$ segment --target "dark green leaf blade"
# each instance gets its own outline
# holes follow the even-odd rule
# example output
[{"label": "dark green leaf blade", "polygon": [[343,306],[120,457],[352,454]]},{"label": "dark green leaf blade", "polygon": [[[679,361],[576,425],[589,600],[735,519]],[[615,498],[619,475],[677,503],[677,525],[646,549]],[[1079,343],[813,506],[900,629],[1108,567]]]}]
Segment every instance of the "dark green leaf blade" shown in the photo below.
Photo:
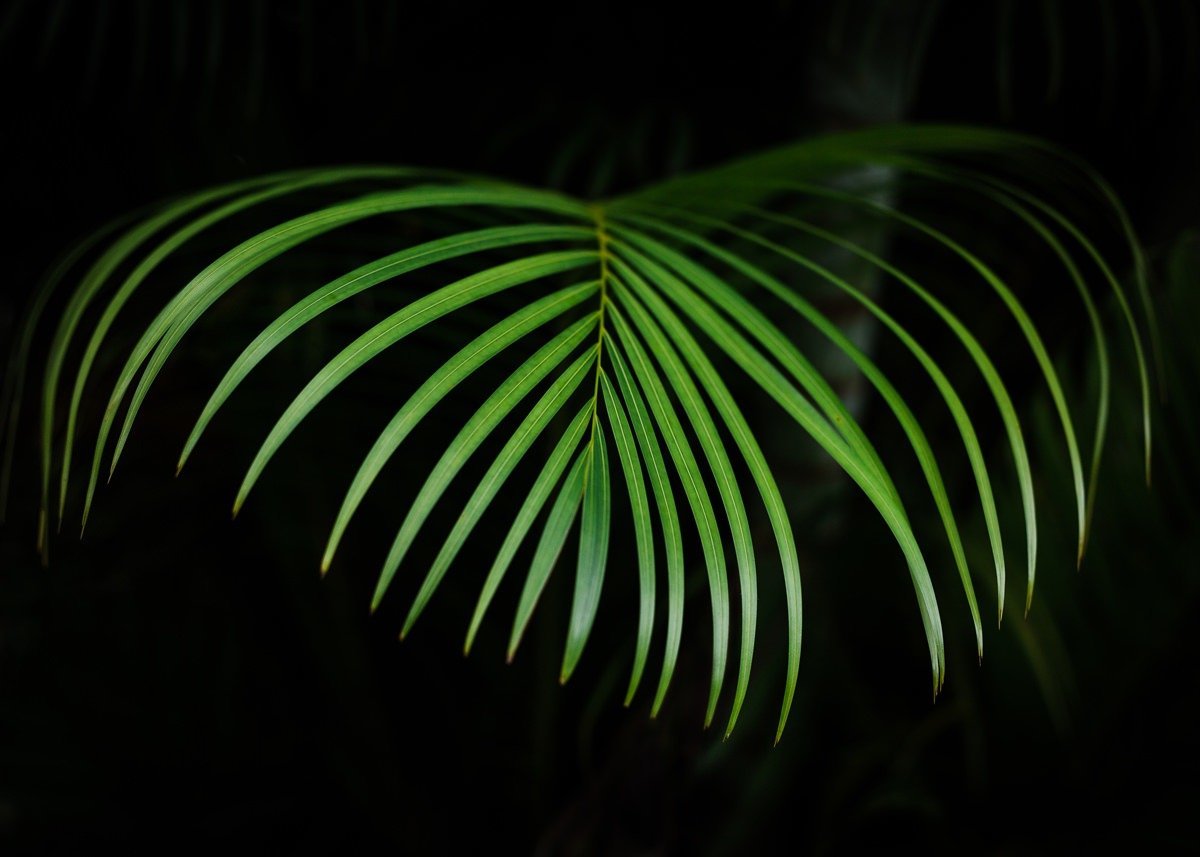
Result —
[{"label": "dark green leaf blade", "polygon": [[[279,174],[219,188],[220,194],[203,193],[184,199],[176,211],[168,210],[166,218],[153,218],[136,228],[138,245],[164,226],[206,204],[236,194],[236,198],[189,222],[164,239],[138,263],[117,289],[106,306],[87,344],[76,375],[69,406],[60,477],[59,514],[61,518],[69,477],[77,418],[87,380],[104,340],[120,312],[136,291],[159,265],[197,235],[239,213],[268,201],[315,187],[363,179],[398,179],[414,175],[417,171],[403,168],[376,167],[372,168],[342,168]],[[123,247],[120,241],[112,250],[120,252],[114,263],[103,268],[99,279],[91,283],[85,281],[77,295],[93,296],[115,270],[117,264],[131,253],[136,244]],[[88,511],[86,507],[83,516],[85,527]]]},{"label": "dark green leaf blade", "polygon": [[594,353],[583,355],[576,364],[564,372],[533,407],[502,449],[479,483],[457,520],[430,568],[404,623],[400,638],[406,637],[472,531],[523,456],[582,383],[586,369],[595,359]]},{"label": "dark green leaf blade", "polygon": [[507,661],[512,661],[540,597],[560,555],[583,500],[583,493],[587,455],[585,450],[578,456],[561,489],[547,519],[518,603],[507,652]]},{"label": "dark green leaf blade", "polygon": [[375,194],[298,217],[243,242],[209,265],[169,302],[142,335],[122,369],[105,410],[96,445],[87,503],[93,494],[103,452],[121,404],[139,369],[146,366],[129,404],[109,468],[110,477],[146,393],[178,342],[216,300],[261,266],[302,243],[327,232],[377,215],[425,208],[455,206],[512,207],[546,211],[570,217],[587,217],[586,208],[558,195],[500,186],[420,186],[397,191]]},{"label": "dark green leaf blade", "polygon": [[[647,307],[661,323],[714,403],[749,468],[767,511],[775,537],[784,579],[788,621],[788,661],[784,701],[776,735],[777,742],[784,727],[791,704],[798,674],[802,632],[802,601],[798,559],[791,527],[783,500],[769,467],[749,426],[726,385],[694,339],[661,298],[651,290],[636,287],[642,278],[632,270],[625,273],[647,303]],[[692,318],[703,323],[708,320],[697,297],[687,293],[675,277],[640,254],[629,252],[630,261],[660,290],[681,301],[690,310],[697,311]],[[724,348],[726,344],[719,341],[730,333],[727,329],[702,325]],[[735,701],[726,732],[728,738],[739,712],[739,695],[735,693]],[[747,666],[744,680],[740,680],[740,697],[744,697],[749,670]],[[740,578],[744,602],[748,600],[745,580]],[[756,583],[749,593],[750,598],[756,598]],[[751,637],[743,641],[743,647],[754,644]],[[627,252],[622,248],[617,251],[623,258]]]},{"label": "dark green leaf blade", "polygon": [[[614,271],[621,271],[620,276],[613,279],[618,304],[627,310],[636,328],[654,355],[685,410],[714,476],[730,528],[738,570],[741,601],[738,673],[729,724],[736,722],[749,680],[753,658],[757,621],[757,587],[756,562],[745,506],[732,466],[708,409],[677,351],[675,329],[669,339],[657,322],[667,320],[661,306],[655,306],[653,318],[638,298],[647,299],[654,297],[639,287],[637,298],[625,284],[627,280],[637,282],[641,279],[615,254],[612,261]],[[722,579],[716,589],[727,593],[728,582]],[[709,712],[705,722],[712,720]]]},{"label": "dark green leaf blade", "polygon": [[[118,220],[92,233],[74,244],[55,262],[38,283],[23,313],[19,330],[13,340],[5,370],[3,390],[0,394],[0,429],[4,439],[3,466],[0,470],[0,524],[5,523],[13,463],[17,445],[17,431],[25,387],[29,374],[30,357],[38,326],[52,297],[56,294],[66,277],[93,248],[124,221]],[[41,458],[41,504],[38,541],[39,550],[44,551],[44,545],[49,486],[51,451],[45,444],[44,435]]]},{"label": "dark green leaf blade", "polygon": [[464,643],[464,655],[469,653],[483,619],[517,551],[561,477],[591,422],[592,407],[588,402],[579,412],[569,425],[552,451],[519,510],[493,562],[481,591]]},{"label": "dark green leaf blade", "polygon": [[677,472],[697,526],[709,584],[713,628],[712,643],[712,671],[705,721],[706,727],[711,723],[724,679],[727,664],[730,620],[729,594],[724,551],[721,534],[701,470],[662,380],[638,338],[634,329],[624,318],[616,305],[607,309],[615,336],[622,353],[628,356],[633,376],[637,378]]},{"label": "dark green leaf blade", "polygon": [[[608,458],[604,429],[593,415],[593,434],[586,453],[583,505],[576,577],[565,650],[560,675],[560,683],[565,683],[573,672],[581,656],[595,619],[602,589],[607,561],[611,515],[611,503]],[[593,400],[593,414],[598,403]]]},{"label": "dark green leaf blade", "polygon": [[[702,250],[738,271],[796,310],[851,359],[883,397],[897,418],[910,441],[925,475],[948,537],[972,618],[978,654],[982,656],[982,629],[976,597],[960,535],[936,458],[922,428],[901,396],[869,357],[812,305],[776,279],[744,259],[690,232],[653,218],[625,215],[630,221],[653,229]],[[816,391],[834,399],[838,404],[821,403],[827,415],[837,426],[839,416],[848,426],[856,424],[832,391],[806,362],[792,343],[739,294],[701,266],[674,254],[666,253],[661,258],[701,286],[702,293],[727,310],[730,317],[756,335],[766,351],[782,358],[784,365],[807,388],[815,381]],[[990,501],[990,487],[985,480],[983,484],[986,508]],[[856,446],[869,443],[858,428]],[[882,462],[874,455],[877,469],[882,469]]]},{"label": "dark green leaf blade", "polygon": [[[581,320],[561,333],[531,357],[506,380],[480,407],[457,435],[433,469],[410,508],[392,545],[377,584],[372,602],[372,610],[377,607],[403,559],[433,508],[466,461],[502,420],[535,386],[566,359],[596,327],[598,316],[592,315]],[[555,381],[550,392],[557,396],[578,386],[596,358],[596,347],[591,347],[578,357]]]},{"label": "dark green leaf blade", "polygon": [[577,268],[596,259],[592,251],[563,251],[544,254],[499,265],[455,282],[413,302],[380,322],[348,346],[319,372],[297,396],[269,433],[247,471],[234,504],[235,515],[265,466],[284,441],[309,412],[344,380],[368,361],[412,332],[467,304],[506,289]]},{"label": "dark green leaf blade", "polygon": [[[453,355],[418,388],[392,418],[371,447],[346,493],[327,541],[321,564],[322,572],[327,571],[342,537],[355,512],[383,468],[410,433],[438,403],[466,378],[498,353],[530,332],[579,304],[597,291],[597,283],[591,282],[569,287],[532,303],[487,330]],[[581,340],[586,334],[586,324],[582,324],[570,333]]]},{"label": "dark green leaf blade", "polygon": [[655,604],[655,578],[654,527],[642,467],[635,439],[619,397],[606,372],[602,372],[600,379],[601,392],[608,421],[611,427],[630,502],[638,561],[639,603],[639,615],[633,667],[625,698],[625,706],[629,705],[639,685],[648,658],[653,627]]},{"label": "dark green leaf blade", "polygon": [[251,371],[288,337],[307,323],[338,304],[361,292],[401,275],[438,262],[499,247],[511,247],[530,242],[565,241],[591,237],[591,233],[578,227],[531,224],[488,228],[437,239],[402,251],[362,267],[337,279],[300,300],[264,329],[242,352],[219,383],[204,407],[181,453],[177,469],[182,469],[204,430],[220,408]]},{"label": "dark green leaf blade", "polygon": [[[681,642],[685,598],[683,549],[680,522],[673,490],[652,419],[617,340],[610,339],[607,351],[622,401],[629,414],[632,429],[648,471],[664,542],[667,570],[667,627],[664,645],[663,668],[651,707],[651,717],[657,716],[672,678]],[[644,615],[653,604],[646,601],[646,576],[643,572],[640,577],[642,589],[642,611]],[[639,651],[649,644],[649,629],[643,630],[639,620]],[[631,691],[626,694],[626,705],[632,698],[632,691],[637,688],[631,680]],[[649,596],[653,597],[653,583],[651,579]]]}]

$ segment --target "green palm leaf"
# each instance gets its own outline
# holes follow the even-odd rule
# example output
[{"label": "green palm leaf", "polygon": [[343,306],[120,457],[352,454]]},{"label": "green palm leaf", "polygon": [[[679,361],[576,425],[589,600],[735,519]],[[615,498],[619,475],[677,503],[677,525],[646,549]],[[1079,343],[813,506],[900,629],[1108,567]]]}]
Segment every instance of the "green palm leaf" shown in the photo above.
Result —
[{"label": "green palm leaf", "polygon": [[78,370],[70,399],[62,457],[58,511],[60,526],[69,478],[74,436],[80,405],[89,374],[106,336],[120,312],[138,288],[163,261],[197,235],[243,211],[274,199],[311,188],[359,179],[406,177],[414,171],[392,168],[370,168],[310,172],[241,182],[189,196],[136,226],[118,240],[90,270],[83,283],[72,297],[72,303],[64,317],[52,348],[43,401],[53,408],[58,366],[64,358],[75,328],[88,304],[96,297],[118,266],[133,254],[139,246],[164,227],[214,202],[236,195],[235,199],[193,220],[166,238],[141,260],[111,297],[88,342]]},{"label": "green palm leaf", "polygon": [[[693,371],[713,401],[749,467],[767,511],[776,539],[788,600],[789,635],[788,684],[792,683],[792,673],[798,669],[800,648],[800,589],[799,566],[791,527],[780,492],[756,440],[727,387],[701,349],[674,314],[649,288],[640,290],[655,315],[662,320]],[[756,592],[751,565],[742,578],[743,617],[742,668],[726,735],[731,732],[744,697],[749,671],[749,659],[745,651],[753,645],[753,626],[746,630],[747,614],[754,615]],[[679,297],[678,281],[662,270],[644,262],[640,267],[660,287]],[[729,329],[705,326],[705,330],[729,354]],[[791,702],[791,694],[786,692],[779,727],[781,733]],[[693,319],[708,321],[696,310],[699,302],[688,302],[685,292],[683,301],[693,313]],[[631,270],[628,275],[630,282],[639,283],[642,279]]]},{"label": "green palm leaf", "polygon": [[[848,356],[883,397],[896,416],[914,448],[932,492],[946,531],[964,588],[976,633],[977,650],[982,657],[982,630],[974,587],[971,581],[959,532],[936,458],[920,425],[901,396],[869,357],[812,305],[764,271],[694,234],[652,218],[624,215],[632,222],[643,225],[698,248],[740,272],[792,307],[822,332],[837,348]],[[681,268],[704,283],[703,292],[744,326],[757,331],[765,347],[773,353],[790,355],[792,364],[789,368],[798,381],[813,393],[835,425],[853,426],[855,439],[846,438],[860,447],[860,456],[868,451],[884,477],[886,472],[850,414],[808,362],[758,311],[734,290],[705,268],[680,256],[671,256]],[[994,508],[984,469],[985,504]]]},{"label": "green palm leaf", "polygon": [[[617,345],[613,353],[627,353],[637,387],[630,381],[626,386],[631,390],[642,389],[658,430],[671,457],[697,527],[709,583],[713,629],[712,642],[712,674],[705,716],[705,726],[711,723],[724,679],[727,660],[730,620],[729,598],[723,542],[710,495],[706,488],[704,475],[661,377],[633,330],[614,305],[609,308]],[[626,397],[627,404],[634,398],[631,391]],[[620,366],[619,360],[614,358],[614,365]]]},{"label": "green palm leaf", "polygon": [[456,282],[410,304],[363,334],[326,365],[298,395],[273,428],[252,462],[238,492],[234,507],[235,515],[267,463],[286,438],[312,409],[350,375],[372,358],[421,327],[480,298],[547,276],[577,268],[594,258],[590,251],[568,251],[543,255],[497,266]]},{"label": "green palm leaf", "polygon": [[582,503],[583,507],[576,579],[569,624],[566,647],[559,680],[564,683],[574,671],[590,633],[597,612],[607,559],[611,516],[611,500],[608,462],[604,430],[593,419],[593,437],[587,448]]},{"label": "green palm leaf", "polygon": [[[409,631],[474,527],[493,500],[522,457],[584,379],[584,374],[596,357],[590,352],[583,355],[564,371],[524,419],[480,481],[432,565],[405,622],[401,637]],[[456,451],[453,466],[458,467],[466,457],[465,446],[478,441],[473,438],[461,448],[452,443],[451,449]],[[519,394],[515,392],[505,406]],[[486,429],[482,429],[475,437],[481,436]]]},{"label": "green palm leaf", "polygon": [[[920,231],[964,260],[981,275],[1009,309],[1034,353],[1049,388],[1061,423],[1068,448],[1077,502],[1078,558],[1082,558],[1085,535],[1085,494],[1078,446],[1073,425],[1057,374],[1039,334],[1025,310],[1004,282],[982,261],[944,233],[916,218],[869,199],[808,184],[790,186],[804,194],[815,194],[862,206]],[[1027,521],[1032,520],[1032,493],[1028,486],[1022,488],[1027,506]],[[1033,581],[1033,547],[1030,551],[1029,594],[1027,600],[1031,597]],[[927,302],[954,327],[950,316],[944,313],[938,303]],[[856,252],[849,243],[838,240],[839,245]],[[986,378],[990,373],[981,366]],[[910,288],[916,285],[909,281]]]},{"label": "green palm leaf", "polygon": [[518,511],[507,535],[494,560],[483,587],[470,623],[464,646],[464,653],[469,653],[485,614],[522,542],[563,473],[592,421],[592,407],[589,403],[580,410],[549,455],[543,468]]},{"label": "green palm leaf", "polygon": [[[655,305],[657,319],[669,326],[669,335],[642,303],[653,303],[656,297],[637,274],[616,257],[613,264],[620,277],[613,280],[621,286],[616,292],[618,304],[627,311],[635,327],[662,368],[665,377],[681,403],[715,480],[730,530],[737,564],[741,603],[739,618],[741,629],[737,683],[728,729],[736,722],[749,680],[753,654],[758,610],[756,564],[747,512],[733,467],[708,408],[688,370],[706,375],[707,366],[697,360],[677,319],[661,314],[662,304]],[[713,696],[705,722],[710,721],[717,701]],[[710,586],[727,587],[724,580],[718,584],[710,580]],[[625,288],[625,282],[633,284],[633,289]]]},{"label": "green palm leaf", "polygon": [[299,217],[245,241],[208,266],[168,303],[145,331],[121,371],[101,422],[85,504],[85,516],[96,486],[100,462],[118,410],[137,372],[145,366],[123,421],[109,469],[110,478],[143,399],[176,345],[197,320],[222,296],[257,269],[287,251],[328,231],[383,214],[440,206],[485,205],[528,207],[559,213],[571,213],[575,207],[554,195],[489,187],[470,188],[421,186],[410,189],[371,195]]},{"label": "green palm leaf", "polygon": [[178,468],[182,469],[204,430],[218,410],[252,370],[289,336],[324,312],[363,291],[406,273],[437,262],[494,248],[515,246],[519,244],[590,237],[588,232],[574,227],[524,225],[511,227],[495,227],[435,240],[401,252],[347,274],[306,297],[284,313],[269,326],[243,351],[221,381],[205,406],[181,453]]},{"label": "green palm leaf", "polygon": [[583,499],[587,466],[587,452],[580,452],[561,489],[547,519],[520,597],[507,650],[507,661],[512,661],[539,599],[569,535]]},{"label": "green palm leaf", "polygon": [[[542,521],[517,602],[506,654],[512,659],[567,544],[578,533],[575,573],[560,679],[570,678],[594,632],[612,567],[619,529],[632,524],[638,616],[626,624],[634,649],[625,705],[639,689],[654,645],[661,556],[666,579],[662,666],[649,713],[659,714],[677,666],[685,627],[685,552],[697,541],[710,601],[712,665],[704,722],[710,724],[721,701],[734,623],[738,629],[737,670],[725,735],[735,727],[747,697],[762,616],[782,616],[788,629],[783,701],[775,738],[782,734],[799,681],[803,618],[796,527],[771,455],[742,399],[748,388],[763,392],[872,501],[908,568],[925,636],[935,695],[947,676],[942,618],[920,526],[903,502],[904,489],[867,432],[874,426],[841,397],[807,345],[763,301],[781,302],[787,319],[804,320],[879,393],[916,455],[962,585],[980,654],[984,643],[977,599],[939,448],[913,407],[864,346],[819,308],[795,274],[809,275],[844,294],[914,356],[945,402],[963,444],[992,552],[1000,616],[1005,598],[1005,557],[981,425],[997,423],[1011,451],[1026,521],[1027,610],[1038,556],[1033,472],[1016,401],[988,345],[937,296],[934,283],[894,263],[880,250],[794,210],[797,198],[814,210],[863,210],[887,230],[910,229],[964,264],[989,288],[979,303],[1002,308],[1032,354],[1056,410],[1075,492],[1079,558],[1087,541],[1110,406],[1111,387],[1105,321],[1071,252],[1087,255],[1112,290],[1136,348],[1149,469],[1149,374],[1131,301],[1094,242],[1045,197],[988,164],[1067,165],[1106,206],[1126,238],[1152,341],[1156,340],[1140,250],[1127,215],[1103,180],[1070,157],[1026,137],[968,128],[900,126],[817,138],[602,202],[585,203],[558,194],[455,174],[387,167],[306,170],[253,179],[181,197],[136,220],[98,254],[86,243],[65,259],[36,296],[13,349],[0,407],[7,433],[1,495],[6,496],[34,333],[58,281],[90,262],[61,313],[46,356],[40,403],[41,542],[46,549],[53,460],[61,461],[56,508],[61,522],[86,400],[125,309],[168,261],[188,258],[202,233],[271,204],[301,209],[206,263],[139,332],[104,396],[82,510],[86,523],[106,453],[111,477],[149,393],[185,337],[235,288],[245,295],[231,316],[257,303],[251,281],[280,256],[302,258],[309,243],[372,218],[404,215],[404,235],[436,227],[434,236],[386,248],[266,317],[208,397],[181,449],[180,469],[219,412],[236,423],[229,401],[271,353],[357,294],[393,296],[398,280],[414,295],[378,314],[306,380],[257,448],[236,495],[235,514],[288,439],[332,393],[389,349],[411,347],[413,333],[427,327],[453,343],[451,357],[417,365],[419,381],[386,423],[349,481],[320,561],[323,574],[388,462],[448,396],[470,399],[469,417],[450,417],[448,442],[411,498],[380,572],[371,605],[377,607],[419,538],[431,537],[440,507],[458,508],[429,567],[423,569],[400,635],[409,633],[484,520],[502,513],[508,491],[522,498],[491,561],[465,636],[467,652],[530,532]],[[1100,387],[1086,483],[1070,399],[1052,363],[1054,342],[1035,326],[1026,299],[974,248],[933,221],[846,189],[846,176],[869,165],[911,175],[935,188],[953,185],[1005,210],[1058,259],[1081,298],[1097,350]],[[924,343],[820,255],[832,247],[901,285],[966,351],[996,406],[996,413],[971,414],[943,368],[951,357]],[[760,563],[779,558],[784,603],[759,596]],[[338,200],[306,211],[299,200],[316,188]],[[754,527],[763,514],[775,544],[761,554]],[[488,442],[492,457],[480,475],[470,464]],[[63,383],[76,348],[81,352],[69,390]],[[623,485],[630,515],[613,515]],[[81,335],[92,307],[100,307],[89,334]],[[747,504],[745,479],[761,502]],[[495,373],[510,358],[516,369]]]},{"label": "green palm leaf", "polygon": [[[608,353],[622,401],[630,416],[631,426],[649,474],[664,542],[667,570],[668,607],[663,669],[651,709],[652,717],[660,710],[676,664],[681,640],[684,605],[684,561],[680,522],[660,444],[646,404],[628,367],[618,342],[613,341]],[[643,613],[649,606],[644,570],[641,575]],[[620,432],[619,412],[614,405],[611,410],[615,432]],[[644,649],[649,643],[643,639],[644,632],[639,622],[639,653],[644,656]],[[635,682],[631,682],[631,688],[626,697],[626,705],[630,701]],[[606,387],[606,395],[611,404],[611,395]]]},{"label": "green palm leaf", "polygon": [[628,706],[638,687],[649,655],[655,608],[655,574],[654,525],[643,475],[642,463],[633,433],[618,395],[607,374],[601,373],[600,381],[606,412],[612,427],[616,446],[630,501],[638,557],[639,615],[634,664],[624,702]]},{"label": "green palm leaf", "polygon": [[[51,300],[72,270],[88,255],[95,246],[121,225],[122,220],[118,220],[78,241],[50,268],[35,290],[24,313],[19,332],[14,340],[5,370],[3,387],[0,391],[0,424],[4,429],[3,467],[0,471],[0,524],[6,519],[13,464],[17,446],[17,435],[22,402],[29,371],[29,362],[37,328]],[[50,473],[50,450],[43,435],[41,509],[39,515],[39,551],[45,548],[45,532]]]},{"label": "green palm leaf", "polygon": [[[418,493],[394,541],[383,568],[372,601],[372,609],[377,607],[408,550],[413,543],[434,506],[471,455],[497,426],[534,387],[565,361],[568,355],[580,345],[596,326],[598,318],[594,315],[581,320],[550,341],[515,372],[482,404],[451,443]],[[589,349],[564,370],[532,412],[539,421],[551,418],[583,380],[586,371],[596,359],[596,351]]]},{"label": "green palm leaf", "polygon": [[[1026,523],[1027,587],[1026,610],[1031,598],[1036,565],[1037,535],[1033,482],[1028,454],[1019,422],[1007,388],[988,355],[976,338],[945,305],[903,271],[866,249],[831,232],[801,220],[756,209],[748,209],[761,219],[782,224],[823,239],[864,259],[908,287],[944,321],[968,352],[983,376],[1000,412],[1016,465]],[[951,404],[950,408],[958,414],[961,410],[942,373],[910,336],[897,326],[888,323],[881,311],[876,312],[858,291],[844,281],[789,250],[781,248],[780,253],[847,292],[893,330],[925,366]],[[1004,598],[1004,563],[997,555],[997,587],[999,595],[999,610],[1002,617]],[[975,452],[977,480],[985,497],[990,494],[983,473],[982,452]],[[994,552],[999,550],[999,528],[985,499]],[[975,433],[959,415],[957,420],[965,437],[972,437]],[[975,445],[968,441],[968,449]]]}]

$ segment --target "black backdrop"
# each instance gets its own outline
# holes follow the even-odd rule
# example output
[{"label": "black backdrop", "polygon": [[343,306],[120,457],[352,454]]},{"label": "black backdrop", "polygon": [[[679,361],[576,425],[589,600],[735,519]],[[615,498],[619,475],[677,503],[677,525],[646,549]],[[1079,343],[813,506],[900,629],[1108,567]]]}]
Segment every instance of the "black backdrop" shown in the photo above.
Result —
[{"label": "black backdrop", "polygon": [[[851,850],[868,844],[1049,851],[1117,838],[1195,846],[1195,790],[1173,784],[1195,772],[1194,685],[1188,665],[1197,634],[1174,608],[1154,642],[1124,640],[1119,622],[1091,662],[1083,641],[1068,646],[1086,664],[1076,729],[1056,729],[1019,654],[985,661],[964,723],[924,743],[918,736],[936,720],[924,698],[916,646],[877,646],[916,629],[844,617],[846,661],[822,666],[818,629],[794,730],[774,752],[764,730],[715,753],[685,692],[657,724],[591,696],[602,667],[560,690],[533,649],[506,669],[495,646],[464,661],[458,654],[459,615],[400,647],[393,617],[366,617],[366,577],[313,574],[314,543],[329,514],[317,447],[294,452],[292,475],[265,487],[254,511],[232,526],[224,513],[234,473],[216,466],[174,484],[154,440],[175,447],[196,404],[180,375],[178,402],[168,401],[106,497],[87,544],[58,540],[50,569],[40,569],[32,547],[35,439],[27,424],[10,518],[0,537],[0,841],[33,854],[117,843],[160,850],[209,843],[428,851],[479,842],[573,853],[736,851],[753,845]],[[622,163],[610,190],[680,167],[699,167],[824,128],[882,118],[985,122],[1042,134],[1084,155],[1115,183],[1150,247],[1163,246],[1197,218],[1194,4],[1158,4],[1156,17],[1121,6],[1108,17],[1055,10],[1066,35],[1052,33],[1042,12],[1007,4],[946,4],[932,20],[911,103],[851,116],[824,91],[814,66],[832,61],[847,77],[895,74],[882,58],[911,53],[917,28],[869,13],[874,4],[732,6],[684,13],[592,5],[545,11],[501,5],[370,3],[16,3],[0,13],[5,262],[0,327],[5,347],[31,284],[67,243],[115,215],[164,196],[225,180],[301,165],[394,161],[491,172],[539,184],[553,175],[556,153],[583,128],[597,147],[639,125],[649,128],[644,163]],[[1108,694],[1106,652],[1140,651],[1135,685]],[[869,540],[838,546],[841,568],[887,552]],[[838,668],[855,670],[868,696],[839,700]],[[586,170],[561,176],[567,190],[589,192]],[[968,695],[951,687],[939,710],[955,712]],[[562,631],[547,618],[540,638],[552,644]],[[1154,614],[1131,588],[1131,610]]]}]

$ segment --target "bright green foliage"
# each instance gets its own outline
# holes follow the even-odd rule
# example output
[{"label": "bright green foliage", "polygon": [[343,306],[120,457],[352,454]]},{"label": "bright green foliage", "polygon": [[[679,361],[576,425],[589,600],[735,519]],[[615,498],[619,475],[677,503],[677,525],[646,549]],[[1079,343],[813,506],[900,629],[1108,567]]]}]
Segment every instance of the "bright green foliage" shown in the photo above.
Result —
[{"label": "bright green foliage", "polygon": [[[417,588],[400,636],[409,634],[487,515],[504,517],[508,533],[492,557],[464,643],[467,651],[535,524],[542,522],[513,618],[507,656],[513,657],[564,551],[577,538],[575,573],[561,671],[563,682],[573,674],[604,611],[605,586],[615,573],[636,573],[638,608],[626,705],[636,696],[659,634],[663,658],[650,712],[660,711],[677,665],[684,628],[686,570],[702,567],[710,604],[712,669],[704,723],[711,723],[721,699],[736,628],[736,672],[725,734],[734,728],[750,685],[760,613],[781,610],[789,628],[778,741],[800,678],[803,523],[793,518],[746,396],[761,396],[802,442],[830,458],[866,496],[897,543],[896,567],[861,569],[865,581],[906,564],[927,643],[932,691],[939,691],[948,670],[934,573],[948,546],[970,613],[980,656],[984,637],[976,586],[982,569],[969,569],[943,464],[957,449],[930,437],[926,423],[877,361],[804,292],[814,279],[844,295],[916,360],[935,388],[957,431],[991,543],[997,615],[1003,617],[1006,557],[992,486],[1014,476],[1024,507],[1027,610],[1037,561],[1036,454],[1067,454],[1076,500],[1078,560],[1084,556],[1113,388],[1104,320],[1090,292],[1095,275],[1116,294],[1138,363],[1149,475],[1150,380],[1141,337],[1153,324],[1140,251],[1127,217],[1108,187],[1084,166],[1032,139],[968,128],[902,126],[814,139],[608,201],[585,203],[557,194],[472,177],[387,167],[310,170],[259,178],[184,196],[96,236],[65,257],[37,293],[13,347],[0,408],[5,440],[0,510],[4,510],[35,329],[59,287],[89,262],[61,313],[45,359],[40,402],[41,548],[48,551],[47,521],[66,512],[75,442],[88,439],[91,465],[81,508],[86,523],[105,455],[115,469],[149,391],[186,336],[230,293],[241,295],[237,312],[253,305],[255,272],[282,256],[297,257],[320,237],[379,217],[450,229],[419,243],[400,227],[388,252],[299,297],[257,333],[219,380],[182,445],[182,469],[215,419],[238,419],[228,401],[267,357],[336,308],[369,292],[405,296],[311,375],[258,446],[236,494],[235,513],[288,439],[336,390],[385,351],[410,348],[419,331],[445,329],[452,356],[417,368],[422,382],[401,403],[349,479],[320,564],[324,574],[383,470],[428,416],[446,428],[444,450],[412,493],[378,577],[373,609],[403,571]],[[1099,393],[1088,469],[1073,425],[1074,392],[1062,386],[1052,358],[1057,332],[1037,328],[1037,294],[1022,299],[959,230],[857,190],[852,176],[868,167],[934,195],[949,188],[1010,217],[1018,229],[1004,240],[1052,251],[1081,300],[1098,355]],[[82,406],[123,309],[167,260],[194,249],[197,240],[265,206],[294,205],[319,189],[325,203],[252,235],[212,261],[163,303],[118,366],[97,426],[85,426]],[[860,372],[895,417],[918,463],[947,539],[945,546],[920,529],[904,501],[916,487],[897,482],[867,428],[793,331],[807,324]],[[1030,450],[1004,366],[956,306],[970,289],[971,302],[1005,317],[1052,398],[1064,445],[1059,451]],[[1038,189],[1023,187],[1022,164],[1050,162],[1106,205],[1127,242],[1142,304],[1136,313],[1109,258]],[[904,290],[901,296],[947,332],[958,353],[936,353],[827,260],[831,251],[856,259]],[[920,240],[962,269],[950,282],[913,274],[822,213],[864,215],[886,231]],[[952,383],[946,367],[956,359],[982,382],[995,408],[969,410],[960,370]],[[979,440],[995,432],[1007,441],[1013,472],[1005,473]],[[441,545],[428,569],[407,569],[418,537]],[[778,568],[785,604],[759,597],[760,574]],[[464,418],[446,417],[445,399],[477,394]],[[632,523],[633,556],[615,556],[616,533]],[[433,533],[436,512],[456,503],[447,533]],[[406,291],[413,277],[434,278],[435,288]],[[482,448],[491,457],[481,473],[470,466]]]}]

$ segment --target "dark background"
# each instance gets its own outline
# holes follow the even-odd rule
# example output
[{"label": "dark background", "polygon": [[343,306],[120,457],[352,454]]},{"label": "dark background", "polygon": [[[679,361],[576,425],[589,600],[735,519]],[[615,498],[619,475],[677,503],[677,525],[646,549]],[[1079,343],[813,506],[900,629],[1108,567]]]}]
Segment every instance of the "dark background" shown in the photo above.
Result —
[{"label": "dark background", "polygon": [[[313,568],[341,486],[388,401],[367,389],[328,420],[366,426],[350,451],[326,450],[315,431],[300,436],[236,525],[226,515],[239,466],[210,451],[183,480],[170,480],[170,458],[215,375],[203,349],[174,363],[82,545],[64,536],[43,570],[34,550],[36,435],[25,419],[9,520],[0,533],[0,836],[7,853],[71,852],[105,843],[157,850],[203,843],[430,851],[481,842],[549,853],[723,853],[923,846],[938,852],[1072,853],[1118,842],[1186,852],[1197,847],[1196,631],[1196,391],[1194,239],[1197,216],[1197,6],[1193,3],[1101,4],[1091,13],[1068,4],[772,4],[682,14],[597,5],[545,11],[447,2],[419,11],[399,3],[11,3],[0,12],[5,262],[0,325],[5,350],[35,280],[70,242],[127,210],[204,185],[296,166],[390,161],[486,172],[595,196],[830,129],[902,120],[971,121],[1040,134],[1083,156],[1115,184],[1148,248],[1161,315],[1170,399],[1156,406],[1157,475],[1150,492],[1140,482],[1135,390],[1125,354],[1094,542],[1081,574],[1072,571],[1065,467],[1045,461],[1043,581],[1027,624],[1012,612],[978,668],[960,620],[945,694],[930,706],[911,597],[883,528],[847,526],[874,513],[848,492],[839,519],[806,547],[806,641],[799,696],[782,744],[769,747],[778,689],[764,677],[730,743],[700,729],[708,647],[688,635],[679,677],[659,720],[648,721],[646,700],[621,708],[628,638],[612,631],[566,689],[554,679],[569,590],[552,590],[517,663],[505,668],[498,630],[462,659],[463,608],[434,610],[409,642],[394,641],[402,613],[367,616],[373,545],[351,548],[324,582]],[[228,425],[212,443],[248,455],[250,439]],[[1049,262],[1031,260],[1021,284],[1033,295]],[[1068,384],[1085,385],[1085,363],[1068,352]],[[274,408],[270,385],[246,419]],[[1019,405],[1043,416],[1046,405],[1031,392]],[[381,508],[364,531],[395,521]]]}]

